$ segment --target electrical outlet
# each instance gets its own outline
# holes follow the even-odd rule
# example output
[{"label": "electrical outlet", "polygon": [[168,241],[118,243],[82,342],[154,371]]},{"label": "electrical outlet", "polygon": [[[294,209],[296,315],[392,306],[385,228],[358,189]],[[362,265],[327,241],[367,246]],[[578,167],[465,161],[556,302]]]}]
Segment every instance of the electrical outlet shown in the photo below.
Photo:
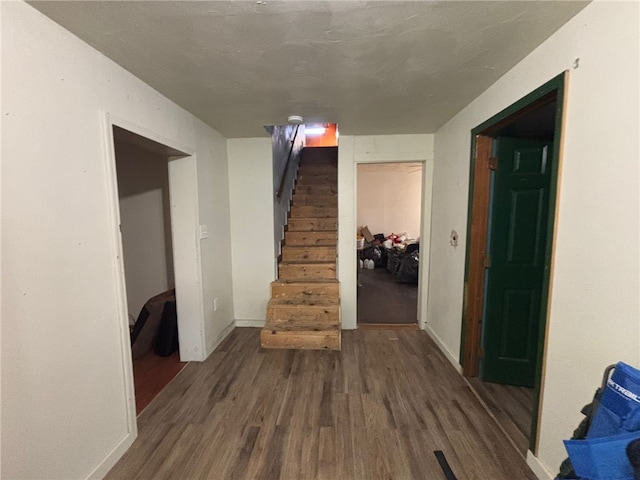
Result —
[{"label": "electrical outlet", "polygon": [[213,303],[213,310],[216,311],[218,310],[218,298],[214,298]]}]

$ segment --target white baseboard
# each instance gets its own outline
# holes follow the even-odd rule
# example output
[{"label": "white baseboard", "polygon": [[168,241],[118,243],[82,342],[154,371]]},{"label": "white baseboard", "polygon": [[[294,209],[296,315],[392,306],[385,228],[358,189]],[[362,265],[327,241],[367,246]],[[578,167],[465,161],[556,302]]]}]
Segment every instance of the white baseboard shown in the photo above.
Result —
[{"label": "white baseboard", "polygon": [[452,354],[434,331],[430,327],[428,324],[426,324],[424,329],[437,345],[459,374],[462,374],[462,367],[459,362],[457,358]]},{"label": "white baseboard", "polygon": [[527,451],[527,455],[526,460],[528,465],[539,480],[553,480],[555,477],[549,470],[531,451]]},{"label": "white baseboard", "polygon": [[238,327],[252,327],[263,328],[265,325],[265,320],[240,320],[236,319],[235,322],[235,326]]},{"label": "white baseboard", "polygon": [[131,446],[137,436],[137,432],[128,432],[112,450],[86,478],[89,480],[99,480],[105,477],[112,468]]},{"label": "white baseboard", "polygon": [[208,357],[220,344],[231,332],[235,327],[235,322],[231,322],[230,324],[226,326],[220,334],[213,339],[207,346],[207,351],[206,356]]}]

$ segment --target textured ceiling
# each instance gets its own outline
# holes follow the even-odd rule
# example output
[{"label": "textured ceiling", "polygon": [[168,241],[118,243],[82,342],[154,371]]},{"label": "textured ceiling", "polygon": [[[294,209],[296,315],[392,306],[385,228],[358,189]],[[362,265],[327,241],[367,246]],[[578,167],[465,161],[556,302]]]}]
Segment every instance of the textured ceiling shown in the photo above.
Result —
[{"label": "textured ceiling", "polygon": [[227,137],[265,136],[264,125],[285,123],[289,114],[302,114],[307,121],[339,122],[341,134],[432,133],[587,5],[586,1],[388,1],[244,1],[125,1],[46,1],[29,3]]}]

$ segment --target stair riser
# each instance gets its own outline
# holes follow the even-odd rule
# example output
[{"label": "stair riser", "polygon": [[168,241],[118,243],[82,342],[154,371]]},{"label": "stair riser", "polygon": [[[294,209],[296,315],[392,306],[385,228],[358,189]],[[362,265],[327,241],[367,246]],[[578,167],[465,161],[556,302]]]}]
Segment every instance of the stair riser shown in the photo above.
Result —
[{"label": "stair riser", "polygon": [[336,195],[307,195],[297,192],[293,197],[293,205],[310,206],[316,206],[337,207],[338,204]]},{"label": "stair riser", "polygon": [[337,207],[322,207],[314,206],[296,205],[291,206],[291,217],[305,218],[336,218],[338,213]]},{"label": "stair riser", "polygon": [[335,261],[336,257],[336,247],[324,246],[298,247],[285,246],[282,250],[282,258],[284,262],[293,261],[301,261],[305,260],[312,261]]},{"label": "stair riser", "polygon": [[299,166],[315,166],[324,165],[336,167],[338,163],[337,158],[337,148],[333,155],[315,155],[308,152],[303,151],[303,155],[300,162]]},{"label": "stair riser", "polygon": [[287,231],[285,234],[285,244],[288,246],[305,246],[322,245],[335,246],[337,243],[337,232],[305,232]]},{"label": "stair riser", "polygon": [[337,185],[337,175],[299,175],[296,185]]},{"label": "stair riser", "polygon": [[301,186],[297,185],[295,189],[295,195],[306,195],[337,195],[337,187],[333,186],[324,185],[310,186]]},{"label": "stair riser", "polygon": [[323,231],[333,231],[337,230],[337,218],[290,218],[288,224],[288,231],[303,231],[305,232],[314,231],[318,232]]},{"label": "stair riser", "polygon": [[265,329],[261,331],[261,344],[263,348],[294,349],[327,350],[340,350],[341,346],[341,338],[339,330],[326,335],[320,334],[310,334],[295,332],[277,332],[275,334]]},{"label": "stair riser", "polygon": [[339,284],[335,283],[302,284],[279,284],[274,282],[271,287],[272,298],[303,298],[311,296],[319,296],[337,299],[339,298]]},{"label": "stair riser", "polygon": [[337,327],[340,315],[338,306],[315,307],[303,306],[292,306],[279,305],[268,307],[267,312],[268,325],[276,325],[285,324],[295,326],[298,324],[302,327],[312,329],[325,330]]},{"label": "stair riser", "polygon": [[335,264],[322,265],[322,266],[298,264],[287,264],[281,263],[279,266],[279,278],[284,280],[295,279],[336,279],[336,269]]},{"label": "stair riser", "polygon": [[327,165],[318,165],[316,166],[312,165],[307,166],[301,166],[298,171],[298,175],[328,175],[332,176],[337,177],[337,168]]}]

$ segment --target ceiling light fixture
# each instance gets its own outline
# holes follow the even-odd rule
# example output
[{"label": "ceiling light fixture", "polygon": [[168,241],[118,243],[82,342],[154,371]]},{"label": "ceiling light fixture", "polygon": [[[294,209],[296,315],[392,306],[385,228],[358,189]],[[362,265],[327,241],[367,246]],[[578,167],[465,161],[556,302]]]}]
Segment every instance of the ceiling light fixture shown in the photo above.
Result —
[{"label": "ceiling light fixture", "polygon": [[308,136],[317,136],[324,135],[326,131],[326,127],[312,127],[308,128],[305,128],[305,134]]}]

